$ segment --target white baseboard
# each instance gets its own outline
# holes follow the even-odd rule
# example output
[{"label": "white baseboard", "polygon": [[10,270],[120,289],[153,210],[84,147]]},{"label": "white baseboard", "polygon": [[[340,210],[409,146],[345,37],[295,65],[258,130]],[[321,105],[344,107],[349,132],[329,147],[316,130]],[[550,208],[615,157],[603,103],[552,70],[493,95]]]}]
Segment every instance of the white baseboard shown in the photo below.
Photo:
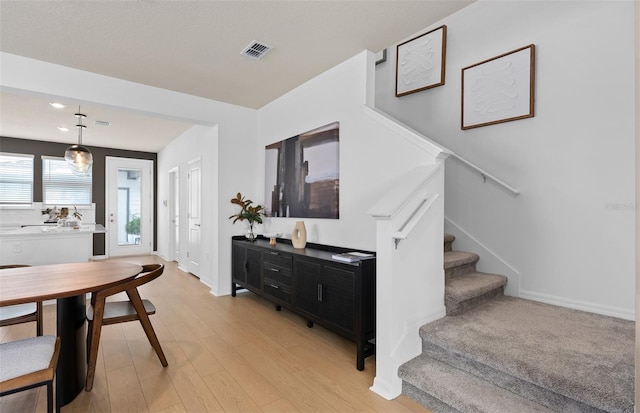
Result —
[{"label": "white baseboard", "polygon": [[388,400],[392,400],[401,395],[402,383],[401,378],[397,377],[394,383],[382,380],[378,377],[374,377],[373,385],[368,389]]},{"label": "white baseboard", "polygon": [[569,299],[565,297],[556,296],[535,292],[533,291],[521,290],[519,297],[525,299],[568,308],[589,312],[607,316],[619,318],[627,320],[635,321],[635,314],[633,311],[617,307],[605,306],[583,301]]}]

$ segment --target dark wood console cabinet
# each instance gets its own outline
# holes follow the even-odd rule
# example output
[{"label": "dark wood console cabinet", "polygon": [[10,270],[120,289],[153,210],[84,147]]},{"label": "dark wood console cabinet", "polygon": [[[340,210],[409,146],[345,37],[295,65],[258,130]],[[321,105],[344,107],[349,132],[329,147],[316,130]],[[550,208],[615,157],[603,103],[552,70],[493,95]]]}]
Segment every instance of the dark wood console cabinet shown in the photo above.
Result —
[{"label": "dark wood console cabinet", "polygon": [[332,258],[332,254],[355,251],[351,249],[308,243],[305,249],[294,249],[289,240],[278,239],[275,246],[270,246],[268,240],[261,238],[251,242],[242,237],[232,237],[232,296],[236,297],[236,290],[244,288],[266,298],[275,303],[277,309],[286,308],[307,320],[307,326],[312,327],[316,323],[355,342],[357,347],[356,364],[358,370],[364,370],[364,358],[374,354],[375,344],[375,302],[376,262],[375,257],[352,263],[341,262]]}]

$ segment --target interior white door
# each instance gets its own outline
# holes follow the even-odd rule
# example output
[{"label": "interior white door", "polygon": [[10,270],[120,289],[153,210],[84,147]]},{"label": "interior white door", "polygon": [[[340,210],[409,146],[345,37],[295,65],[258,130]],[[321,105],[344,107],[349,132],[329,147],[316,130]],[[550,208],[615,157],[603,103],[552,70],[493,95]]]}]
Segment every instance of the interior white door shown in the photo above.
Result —
[{"label": "interior white door", "polygon": [[179,169],[177,167],[169,171],[169,196],[168,215],[169,221],[168,225],[169,231],[168,259],[172,261],[178,261],[180,256],[180,240],[179,223],[180,219],[179,214],[180,209],[179,204],[180,194],[179,177]]},{"label": "interior white door", "polygon": [[201,244],[201,163],[200,159],[192,160],[188,165],[188,232],[189,230],[187,255],[188,261],[188,271],[199,277],[200,270]]},{"label": "interior white door", "polygon": [[148,254],[152,252],[153,248],[153,161],[126,158],[106,157],[106,184],[105,193],[106,202],[107,256],[118,256]]}]

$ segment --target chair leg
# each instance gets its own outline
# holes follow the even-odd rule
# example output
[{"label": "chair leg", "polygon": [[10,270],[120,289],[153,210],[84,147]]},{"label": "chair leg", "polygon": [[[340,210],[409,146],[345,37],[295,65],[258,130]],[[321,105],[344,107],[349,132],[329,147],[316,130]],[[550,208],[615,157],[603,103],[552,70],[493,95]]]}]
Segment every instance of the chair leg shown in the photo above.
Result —
[{"label": "chair leg", "polygon": [[163,367],[167,367],[168,363],[165,356],[145,309],[137,289],[127,290],[127,294],[131,302],[136,310],[141,324],[145,332],[150,343],[154,349]]},{"label": "chair leg", "polygon": [[37,336],[42,336],[43,334],[43,305],[41,301],[40,301],[36,303],[37,309],[36,308],[37,317],[36,324]]},{"label": "chair leg", "polygon": [[53,380],[48,382],[47,383],[46,387],[47,389],[47,412],[49,413],[53,413]]},{"label": "chair leg", "polygon": [[93,320],[91,320],[87,319],[87,327],[86,348],[86,362],[89,363],[91,345],[92,341],[91,342],[93,324]]},{"label": "chair leg", "polygon": [[89,348],[87,350],[89,354],[88,358],[87,375],[85,386],[85,391],[91,391],[93,386],[97,361],[103,317],[104,315],[104,301],[99,301],[94,304],[93,313],[93,320],[90,333],[91,335],[89,342],[91,343]]}]

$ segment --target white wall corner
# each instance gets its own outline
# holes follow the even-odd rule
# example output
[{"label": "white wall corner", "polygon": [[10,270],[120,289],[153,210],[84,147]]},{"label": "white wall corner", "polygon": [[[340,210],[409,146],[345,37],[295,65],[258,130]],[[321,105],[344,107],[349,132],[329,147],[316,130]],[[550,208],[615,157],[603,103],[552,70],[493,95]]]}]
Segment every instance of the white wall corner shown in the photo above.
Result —
[{"label": "white wall corner", "polygon": [[366,72],[365,83],[366,81],[365,92],[365,106],[375,107],[375,90],[376,86],[375,77],[375,67],[377,58],[375,54],[370,51],[366,51],[367,55]]}]

